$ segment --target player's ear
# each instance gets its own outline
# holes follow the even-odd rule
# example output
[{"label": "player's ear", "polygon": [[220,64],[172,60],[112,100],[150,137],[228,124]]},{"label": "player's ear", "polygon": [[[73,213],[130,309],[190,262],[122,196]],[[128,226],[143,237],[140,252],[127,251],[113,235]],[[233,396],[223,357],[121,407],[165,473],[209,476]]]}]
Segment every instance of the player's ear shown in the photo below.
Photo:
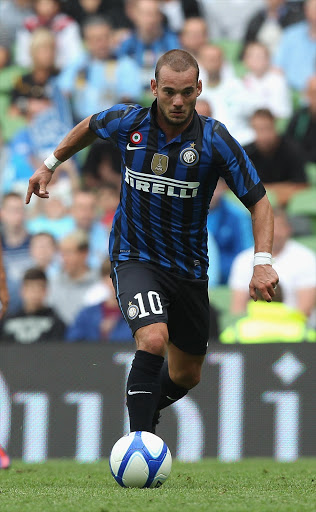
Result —
[{"label": "player's ear", "polygon": [[155,79],[151,79],[151,88],[152,92],[155,97],[157,96],[157,83]]},{"label": "player's ear", "polygon": [[202,81],[200,80],[198,81],[197,90],[197,97],[200,96],[200,95],[202,91]]}]

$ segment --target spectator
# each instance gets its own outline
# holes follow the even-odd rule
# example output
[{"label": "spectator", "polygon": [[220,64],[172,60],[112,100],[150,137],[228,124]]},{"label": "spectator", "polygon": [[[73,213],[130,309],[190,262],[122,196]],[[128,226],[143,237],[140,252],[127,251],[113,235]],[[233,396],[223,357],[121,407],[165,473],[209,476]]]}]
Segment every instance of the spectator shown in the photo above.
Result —
[{"label": "spectator", "polygon": [[52,198],[50,195],[50,200],[39,206],[43,209],[39,212],[37,208],[38,202],[36,204],[33,218],[30,218],[27,222],[28,231],[33,235],[43,232],[46,232],[53,236],[56,240],[59,240],[68,234],[73,230],[73,220],[69,213],[69,209],[63,200],[63,199],[57,196]]},{"label": "spectator", "polygon": [[265,6],[254,14],[251,18],[247,26],[244,37],[243,48],[244,50],[248,43],[257,41],[266,46],[272,55],[278,47],[283,30],[287,27],[303,19],[303,15],[301,7],[296,3],[285,0],[265,0]]},{"label": "spectator", "polygon": [[289,86],[299,91],[303,91],[305,89],[308,79],[315,74],[316,46],[316,0],[306,0],[304,6],[305,20],[295,24],[285,29],[279,45],[275,55],[274,64],[283,70]]},{"label": "spectator", "polygon": [[[291,239],[291,228],[285,212],[278,208],[274,213],[274,242],[272,255],[274,259],[274,267],[279,276],[284,296],[284,304],[292,308],[297,309],[310,318],[310,322],[315,323],[315,312],[314,312],[316,297],[316,257],[315,253],[298,242]],[[254,249],[250,248],[238,254],[233,263],[229,279],[229,284],[232,290],[232,294],[231,311],[236,314],[245,312],[249,296],[249,292],[247,284],[247,276],[252,274],[253,268],[253,259]]]},{"label": "spectator", "polygon": [[28,344],[37,342],[62,341],[64,336],[65,327],[63,323],[53,310],[45,305],[45,301],[47,293],[47,279],[45,274],[41,269],[35,268],[31,268],[24,273],[21,289],[22,305],[22,309],[4,320],[1,327],[1,342],[15,342],[23,344]]},{"label": "spectator", "polygon": [[100,276],[97,282],[90,287],[85,294],[83,298],[83,307],[94,306],[102,302],[107,300],[111,297],[112,293],[112,288],[114,287],[109,286],[108,277],[108,259],[103,261],[100,270]]},{"label": "spectator", "polygon": [[199,4],[197,0],[160,0],[160,9],[163,14],[166,18],[169,29],[176,33],[180,32],[184,24],[186,19],[194,17],[199,17],[201,14],[201,10]]},{"label": "spectator", "polygon": [[[8,67],[11,61],[11,57],[12,37],[12,33],[8,29],[8,28],[1,23],[0,26],[0,71]],[[6,84],[1,83],[0,88],[0,92],[7,92],[6,88]]]},{"label": "spectator", "polygon": [[96,195],[91,191],[82,190],[75,193],[73,199],[73,203],[71,211],[73,223],[71,230],[80,230],[86,233],[88,239],[89,249],[87,262],[90,268],[95,269],[99,269],[103,261],[108,254],[108,243],[109,237],[108,232],[102,222],[96,219],[97,207]]},{"label": "spectator", "polygon": [[51,99],[57,108],[66,108],[64,100],[54,81],[58,73],[55,64],[56,45],[54,34],[49,30],[45,28],[39,28],[33,32],[30,41],[31,71],[26,74],[21,74],[11,92],[11,102],[10,115],[15,115],[24,116],[25,120],[27,121],[42,109],[41,103],[36,100]]},{"label": "spectator", "polygon": [[239,253],[253,244],[251,221],[249,214],[233,203],[225,198],[224,194],[228,190],[224,180],[220,177],[211,202],[207,222],[208,233],[213,236],[218,247],[220,255],[220,284],[226,284],[227,282],[231,266],[234,259]]},{"label": "spectator", "polygon": [[31,237],[30,246],[30,253],[33,260],[35,266],[44,272],[48,280],[52,280],[59,270],[60,264],[56,239],[49,233],[45,232],[41,232]]},{"label": "spectator", "polygon": [[[183,24],[182,29],[180,33],[180,41],[182,49],[186,50],[191,54],[197,59],[198,59],[199,52],[202,47],[208,44],[209,40],[208,32],[208,28],[205,20],[201,17],[189,17]],[[203,75],[202,78],[203,81]]]},{"label": "spectator", "polygon": [[225,64],[223,53],[220,47],[212,44],[209,44],[202,47],[199,54],[199,63],[205,71],[207,75],[206,82],[204,79],[202,93],[200,97],[206,100],[210,103],[214,118],[225,124],[232,135],[238,139],[243,145],[254,141],[254,134],[249,122],[249,118],[255,108],[249,100],[249,94],[242,83]]},{"label": "spectator", "polygon": [[13,39],[14,39],[16,32],[23,27],[25,19],[33,14],[32,7],[32,0],[2,0],[0,4],[0,20],[5,20],[5,25],[12,35]]},{"label": "spectator", "polygon": [[25,270],[31,266],[32,262],[30,251],[30,236],[25,227],[25,219],[24,202],[21,196],[16,193],[8,193],[2,197],[1,218],[1,239],[3,250],[3,260],[8,282],[8,286],[10,298],[9,305],[9,312],[15,311],[20,305],[19,288]]},{"label": "spectator", "polygon": [[116,342],[133,341],[133,337],[129,327],[123,317],[115,296],[115,291],[110,277],[111,269],[111,264],[110,260],[106,260],[102,266],[103,279],[110,293],[106,299],[94,305],[83,308],[77,315],[75,320],[68,329],[66,337],[67,341],[110,342]]},{"label": "spectator", "polygon": [[212,40],[227,39],[235,41],[239,41],[241,39],[248,21],[251,16],[256,10],[264,5],[264,0],[200,0],[203,8],[205,18],[207,22],[209,30]]},{"label": "spectator", "polygon": [[25,19],[23,28],[17,32],[16,47],[16,63],[24,67],[30,67],[31,63],[30,48],[30,41],[33,31],[40,27],[45,27],[51,29],[55,35],[57,49],[55,65],[58,69],[62,69],[71,64],[75,58],[79,55],[82,46],[79,25],[72,19],[66,15],[61,13],[61,0],[33,0],[35,14]]},{"label": "spectator", "polygon": [[124,41],[118,51],[119,57],[126,56],[133,58],[141,69],[141,81],[144,92],[149,89],[150,80],[154,75],[155,64],[159,57],[166,51],[179,47],[178,39],[176,35],[163,27],[163,19],[159,7],[159,3],[155,0],[134,0],[132,15],[132,21],[136,27],[133,33],[126,41]]},{"label": "spectator", "polygon": [[131,57],[125,57],[115,60],[111,54],[111,47],[112,29],[109,22],[99,17],[94,17],[88,19],[83,25],[83,33],[86,50],[82,55],[62,72],[58,80],[58,84],[63,92],[71,98],[74,116],[77,123],[94,112],[102,111],[116,103],[125,102],[135,102],[141,95],[140,71]]},{"label": "spectator", "polygon": [[309,79],[307,84],[306,93],[307,105],[298,109],[294,114],[289,123],[286,133],[288,137],[296,141],[304,155],[305,162],[312,162],[316,163],[316,147],[315,143],[316,137],[316,75],[315,75]]},{"label": "spectator", "polygon": [[280,284],[278,285],[272,303],[268,303],[259,298],[258,302],[249,301],[247,305],[247,316],[237,320],[235,324],[226,328],[220,335],[220,342],[225,343],[247,343],[296,342],[316,342],[316,331],[307,327],[306,322],[306,316],[300,311],[289,307],[283,303],[282,293]]},{"label": "spectator", "polygon": [[196,104],[196,110],[198,114],[204,116],[208,117],[212,117],[212,111],[210,103],[206,100],[204,99],[198,98]]},{"label": "spectator", "polygon": [[252,160],[256,168],[260,178],[267,188],[275,194],[280,205],[285,205],[292,196],[292,195],[306,187],[306,179],[304,167],[304,159],[298,147],[284,135],[279,135],[276,128],[275,118],[269,110],[265,109],[260,109],[255,112],[252,117],[252,125],[256,134],[255,142],[244,147],[249,156]]},{"label": "spectator", "polygon": [[128,19],[125,13],[125,6],[126,0],[63,0],[63,11],[70,15],[72,17],[82,26],[87,19],[92,16],[106,16],[106,18],[110,20],[111,24],[116,28],[131,28],[131,23]]},{"label": "spectator", "polygon": [[81,231],[75,231],[63,239],[59,244],[59,248],[61,253],[62,269],[50,283],[48,297],[48,304],[55,308],[57,312],[67,326],[71,324],[82,307],[83,296],[91,286],[97,282],[97,273],[89,268],[87,262],[89,243],[86,233]]},{"label": "spectator", "polygon": [[290,117],[292,109],[292,101],[289,88],[288,87],[284,75],[271,67],[269,52],[268,48],[263,44],[258,42],[254,42],[248,44],[245,50],[244,57],[244,62],[247,72],[243,78],[243,82],[252,99],[257,109],[262,108],[268,108],[276,118],[286,119]]},{"label": "spectator", "polygon": [[108,184],[109,185],[104,185],[98,190],[97,195],[97,207],[101,217],[101,221],[105,226],[109,233],[110,232],[114,216],[119,203],[119,193],[116,186]]},{"label": "spectator", "polygon": [[93,143],[89,149],[87,157],[82,170],[84,184],[87,189],[99,189],[101,186],[106,185],[114,186],[119,194],[121,185],[121,156],[119,150],[109,142],[97,140]]}]

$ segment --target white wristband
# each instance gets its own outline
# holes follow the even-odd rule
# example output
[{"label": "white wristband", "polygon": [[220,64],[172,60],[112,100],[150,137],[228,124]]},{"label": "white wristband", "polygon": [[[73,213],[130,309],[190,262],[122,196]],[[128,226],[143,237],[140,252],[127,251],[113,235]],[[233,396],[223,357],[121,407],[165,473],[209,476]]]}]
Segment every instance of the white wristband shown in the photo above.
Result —
[{"label": "white wristband", "polygon": [[49,170],[53,173],[55,170],[62,162],[57,159],[54,154],[53,152],[44,162],[44,163]]},{"label": "white wristband", "polygon": [[260,265],[272,265],[272,256],[270,253],[264,252],[259,252],[254,254],[254,261],[253,266]]}]

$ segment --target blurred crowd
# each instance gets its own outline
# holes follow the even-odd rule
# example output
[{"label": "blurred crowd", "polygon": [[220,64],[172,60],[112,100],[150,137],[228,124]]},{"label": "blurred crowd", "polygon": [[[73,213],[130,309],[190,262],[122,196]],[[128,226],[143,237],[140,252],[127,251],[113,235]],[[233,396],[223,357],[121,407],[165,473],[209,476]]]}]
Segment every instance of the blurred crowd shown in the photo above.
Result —
[{"label": "blurred crowd", "polygon": [[[60,166],[50,185],[49,201],[33,199],[28,208],[23,205],[29,177],[75,123],[116,103],[129,102],[148,106],[153,102],[149,86],[158,56],[172,48],[182,48],[193,54],[199,63],[203,91],[197,103],[197,113],[219,119],[242,145],[254,163],[275,210],[275,238],[273,256],[281,285],[278,299],[267,311],[265,303],[248,304],[248,287],[252,268],[253,242],[250,215],[220,180],[211,203],[207,221],[210,263],[209,277],[212,323],[210,338],[224,343],[259,341],[261,325],[265,320],[264,340],[270,340],[268,320],[279,341],[304,340],[315,341],[316,308],[316,0],[0,0],[0,162],[1,238],[10,296],[9,310],[1,325],[1,341],[27,343],[53,340],[104,342],[132,341],[132,336],[118,308],[110,277],[111,267],[108,257],[108,238],[120,193],[120,154],[110,143],[99,141]],[[286,326],[280,333],[275,324]]]}]

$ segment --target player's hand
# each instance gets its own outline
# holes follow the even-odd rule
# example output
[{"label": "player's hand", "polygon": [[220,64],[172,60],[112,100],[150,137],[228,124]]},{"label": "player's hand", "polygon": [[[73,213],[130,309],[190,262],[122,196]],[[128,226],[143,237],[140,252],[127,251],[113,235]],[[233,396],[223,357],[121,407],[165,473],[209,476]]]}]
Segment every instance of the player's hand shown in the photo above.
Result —
[{"label": "player's hand", "polygon": [[30,179],[25,202],[29,204],[32,194],[34,194],[41,198],[49,198],[49,193],[46,188],[52,177],[52,173],[43,163],[35,172]]},{"label": "player's hand", "polygon": [[271,265],[255,265],[254,268],[253,275],[250,283],[249,288],[250,295],[254,301],[258,301],[258,294],[260,293],[263,299],[270,303],[275,294],[275,289],[279,281],[278,275]]}]

